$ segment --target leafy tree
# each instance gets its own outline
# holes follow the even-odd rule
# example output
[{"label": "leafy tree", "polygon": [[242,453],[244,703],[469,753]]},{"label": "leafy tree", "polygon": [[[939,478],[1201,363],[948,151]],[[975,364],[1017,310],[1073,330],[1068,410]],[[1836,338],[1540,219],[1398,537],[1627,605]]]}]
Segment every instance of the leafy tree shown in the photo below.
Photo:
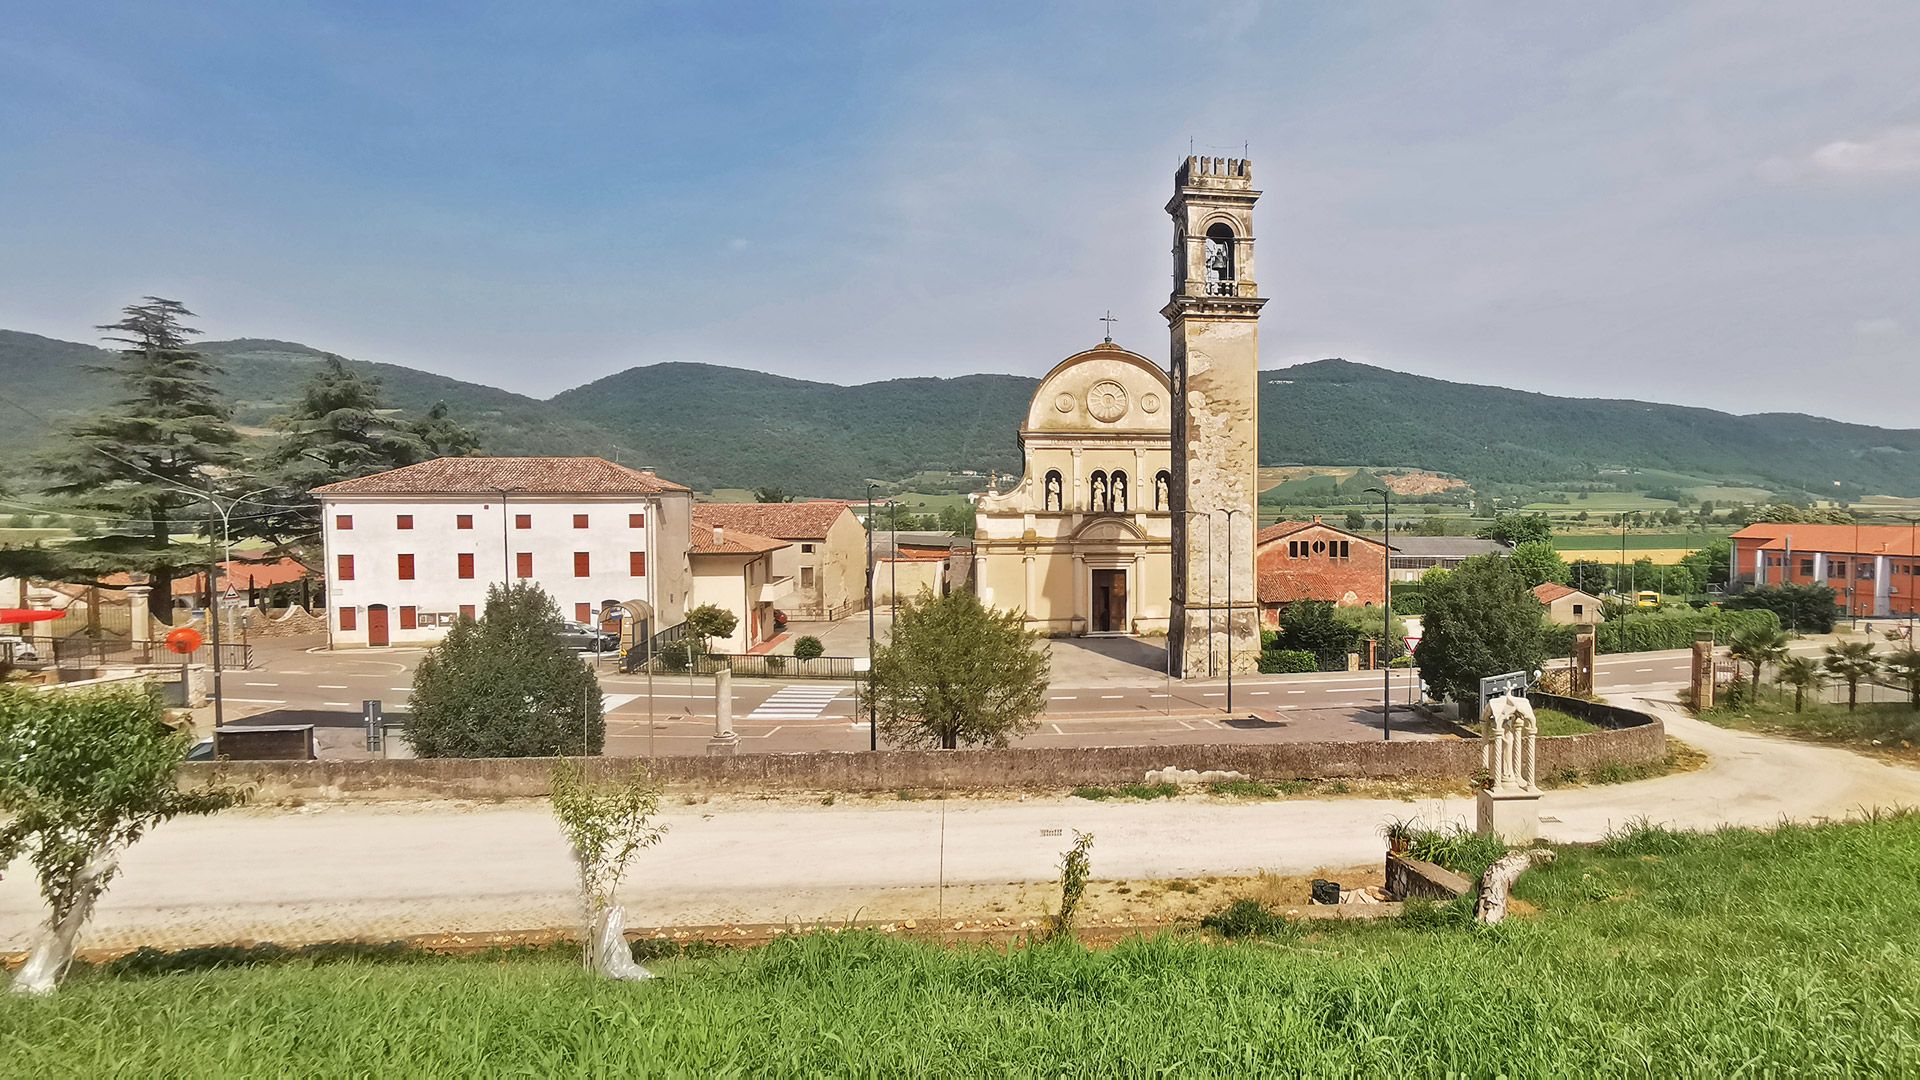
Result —
[{"label": "leafy tree", "polygon": [[738,617],[733,613],[717,605],[709,603],[697,606],[686,613],[684,621],[688,634],[693,635],[697,653],[703,655],[709,652],[710,642],[716,638],[724,639],[732,637],[738,623]]},{"label": "leafy tree", "polygon": [[238,460],[229,409],[210,380],[218,370],[188,343],[199,332],[182,322],[194,314],[177,301],[147,296],[142,303],[123,308],[123,319],[103,327],[109,340],[123,345],[116,364],[96,369],[117,379],[126,393],[110,408],[73,426],[67,443],[43,462],[56,481],[46,491],[111,516],[97,534],[44,551],[56,565],[37,568],[54,576],[89,578],[122,571],[145,574],[151,579],[150,608],[161,620],[171,616],[173,579],[206,563],[206,548],[176,542],[176,534],[194,535],[207,519],[205,502],[191,492],[212,490],[218,477]]},{"label": "leafy tree", "polygon": [[791,497],[782,488],[776,487],[759,487],[754,490],[755,500],[760,503],[785,503],[791,501]]},{"label": "leafy tree", "polygon": [[1846,683],[1848,690],[1848,710],[1853,711],[1857,705],[1857,694],[1859,683],[1872,677],[1879,668],[1879,662],[1874,652],[1871,642],[1844,642],[1827,646],[1824,659],[1824,667],[1835,678]]},{"label": "leafy tree", "polygon": [[1811,657],[1787,656],[1780,661],[1777,676],[1780,682],[1793,688],[1795,693],[1794,711],[1798,713],[1802,711],[1806,694],[1810,691],[1817,691],[1825,685],[1825,674],[1819,662]]},{"label": "leafy tree", "polygon": [[1528,541],[1520,544],[1513,550],[1510,560],[1526,579],[1530,587],[1550,582],[1566,584],[1570,576],[1570,567],[1554,548],[1550,541]]},{"label": "leafy tree", "polygon": [[1552,524],[1547,514],[1537,513],[1500,514],[1478,531],[1480,538],[1493,539],[1514,546],[1532,542],[1551,542]]},{"label": "leafy tree", "polygon": [[166,727],[164,710],[152,689],[108,688],[46,695],[23,687],[0,687],[0,854],[0,871],[24,853],[37,876],[49,916],[16,979],[15,989],[38,993],[51,992],[70,965],[77,936],[97,901],[118,874],[120,856],[155,825],[178,815],[211,813],[240,801],[241,793],[216,786],[181,791],[176,778],[193,740]]},{"label": "leafy tree", "polygon": [[825,649],[821,639],[812,635],[804,635],[795,640],[793,647],[794,656],[798,659],[805,660],[811,660],[824,655]]},{"label": "leafy tree", "polygon": [[912,748],[951,748],[980,745],[1005,746],[1010,738],[1033,729],[1045,706],[1051,662],[1036,633],[1027,629],[1022,612],[987,609],[971,591],[958,591],[940,598],[923,589],[920,595],[898,605],[889,643],[876,649],[865,690],[876,704],[880,730],[890,744]]},{"label": "leafy tree", "polygon": [[1345,517],[1345,529],[1350,532],[1358,532],[1366,528],[1366,518],[1364,513],[1358,510],[1348,511]]},{"label": "leafy tree", "polygon": [[1766,664],[1779,662],[1787,653],[1789,639],[1785,632],[1769,626],[1751,625],[1736,630],[1729,639],[1729,653],[1737,661],[1751,665],[1753,689],[1757,692],[1762,685],[1763,668]]},{"label": "leafy tree", "polygon": [[1888,655],[1884,662],[1885,671],[1909,694],[1910,702],[1915,710],[1920,710],[1920,651],[1912,647],[1907,647],[1895,651]]},{"label": "leafy tree", "polygon": [[1459,702],[1477,697],[1480,679],[1509,672],[1535,670],[1546,656],[1541,608],[1520,571],[1504,556],[1483,556],[1468,560],[1437,583],[1426,587],[1422,638],[1414,654],[1423,679],[1435,691]]},{"label": "leafy tree", "polygon": [[957,536],[970,537],[974,534],[976,526],[976,510],[971,502],[946,506],[938,513],[937,530],[952,533]]},{"label": "leafy tree", "polygon": [[[1368,604],[1356,606],[1334,607],[1332,612],[1334,620],[1352,630],[1354,636],[1353,648],[1364,653],[1366,640],[1382,641],[1383,623],[1381,608],[1376,605]],[[1395,614],[1385,628],[1387,635],[1381,660],[1389,660],[1400,657],[1405,651],[1405,622]]]},{"label": "leafy tree", "polygon": [[1770,610],[1779,616],[1782,625],[1800,632],[1813,633],[1830,633],[1840,610],[1835,590],[1824,584],[1785,584],[1752,588],[1727,599],[1725,606],[1731,610]]},{"label": "leafy tree", "polygon": [[588,969],[620,980],[639,980],[653,977],[635,962],[624,932],[624,913],[616,898],[619,883],[637,853],[660,842],[668,826],[656,823],[659,791],[645,765],[636,762],[626,776],[599,785],[588,780],[580,763],[563,759],[553,768],[552,807],[571,848],[576,865],[585,923],[585,958]]},{"label": "leafy tree", "polygon": [[1287,603],[1280,613],[1280,628],[1275,637],[1273,648],[1277,651],[1302,651],[1312,653],[1321,665],[1344,664],[1348,655],[1357,648],[1361,635],[1359,628],[1337,618],[1334,605],[1325,601],[1301,600]]},{"label": "leafy tree", "polygon": [[562,620],[551,599],[537,584],[518,582],[490,587],[482,620],[462,619],[422,660],[415,677],[404,734],[421,757],[515,757],[599,754],[604,742],[603,702],[597,677],[558,637]]}]

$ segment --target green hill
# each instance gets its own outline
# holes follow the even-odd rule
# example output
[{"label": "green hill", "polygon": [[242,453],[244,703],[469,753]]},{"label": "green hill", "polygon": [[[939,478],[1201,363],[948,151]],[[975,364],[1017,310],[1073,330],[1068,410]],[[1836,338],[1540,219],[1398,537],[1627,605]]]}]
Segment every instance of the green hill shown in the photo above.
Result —
[{"label": "green hill", "polygon": [[[1625,472],[1643,470],[1667,483],[1710,482],[1830,495],[1872,493],[1920,497],[1920,431],[1883,429],[1794,414],[1738,416],[1711,410],[1620,400],[1566,398],[1420,377],[1336,359],[1261,373],[1261,461],[1273,464],[1405,466],[1456,474],[1479,486],[1648,486]],[[632,368],[542,400],[399,365],[348,361],[381,379],[392,403],[416,411],[443,399],[492,452],[596,454],[654,468],[700,488],[778,486],[795,493],[859,495],[870,477],[893,483],[929,473],[1019,469],[1015,431],[1038,380],[1006,375],[898,379],[847,387],[711,365],[671,363]],[[23,333],[0,330],[0,393],[59,423],[109,402],[115,387],[84,368],[112,360],[102,349]],[[242,425],[261,428],[292,399],[320,351],[298,343],[244,338],[202,344],[224,369],[220,380]],[[13,470],[49,437],[44,427],[11,410],[0,426],[0,453]]]}]

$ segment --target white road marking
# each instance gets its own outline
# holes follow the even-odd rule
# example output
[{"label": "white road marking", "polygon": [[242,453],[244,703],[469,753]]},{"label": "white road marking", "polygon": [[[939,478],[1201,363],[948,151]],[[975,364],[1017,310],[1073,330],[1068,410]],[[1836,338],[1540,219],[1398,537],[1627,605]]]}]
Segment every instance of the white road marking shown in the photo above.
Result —
[{"label": "white road marking", "polygon": [[1116,700],[1125,697],[1121,694],[1105,694],[1098,696],[1103,700]]},{"label": "white road marking", "polygon": [[842,690],[837,687],[788,686],[776,691],[746,716],[745,720],[791,719],[816,719],[826,712],[827,708],[842,694]]},{"label": "white road marking", "polygon": [[228,696],[223,699],[231,703],[262,704],[270,704],[275,705],[287,703],[284,699],[253,699]]},{"label": "white road marking", "polygon": [[640,695],[628,694],[603,694],[603,714],[610,713],[631,702],[639,699]]},{"label": "white road marking", "polygon": [[242,684],[251,687],[277,687],[278,683],[254,682],[249,682]]},{"label": "white road marking", "polygon": [[1256,691],[1249,691],[1250,694],[1254,696],[1268,696],[1271,691],[1260,690]]},{"label": "white road marking", "polygon": [[1077,700],[1077,695],[1062,695],[1060,696],[1053,696],[1048,700],[1060,701],[1073,700]]},{"label": "white road marking", "polygon": [[351,703],[347,702],[322,702],[322,705],[328,707],[352,707]]},{"label": "white road marking", "polygon": [[345,689],[350,688],[346,685],[342,684],[319,684],[316,688],[325,689]]},{"label": "white road marking", "polygon": [[1651,668],[1636,668],[1633,673],[1650,673],[1655,669]]},{"label": "white road marking", "polygon": [[1308,692],[1304,690],[1289,690],[1285,692],[1291,695],[1300,695]]},{"label": "white road marking", "polygon": [[405,687],[390,687],[389,690],[396,692],[405,692],[410,693],[413,688],[410,685]]},{"label": "white road marking", "polygon": [[1203,697],[1214,698],[1223,698],[1226,696],[1224,692],[1209,692],[1201,694]]},{"label": "white road marking", "polygon": [[1149,698],[1168,698],[1172,696],[1171,694],[1163,693],[1150,693]]}]

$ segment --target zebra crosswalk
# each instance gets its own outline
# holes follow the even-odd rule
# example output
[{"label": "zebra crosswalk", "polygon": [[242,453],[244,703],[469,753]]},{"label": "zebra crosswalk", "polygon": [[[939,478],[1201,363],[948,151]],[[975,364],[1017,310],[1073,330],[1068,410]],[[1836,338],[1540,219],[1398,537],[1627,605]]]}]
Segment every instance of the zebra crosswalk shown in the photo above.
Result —
[{"label": "zebra crosswalk", "polygon": [[824,714],[829,706],[845,692],[845,688],[832,686],[823,687],[794,685],[781,688],[750,712],[744,719],[751,720],[790,720],[815,719]]}]

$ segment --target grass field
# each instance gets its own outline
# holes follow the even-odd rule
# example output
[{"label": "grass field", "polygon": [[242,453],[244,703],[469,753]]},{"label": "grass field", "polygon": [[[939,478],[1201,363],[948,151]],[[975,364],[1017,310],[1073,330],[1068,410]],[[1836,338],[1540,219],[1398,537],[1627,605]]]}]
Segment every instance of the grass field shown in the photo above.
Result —
[{"label": "grass field", "polygon": [[1851,711],[1845,706],[1845,685],[1831,685],[1822,693],[1809,694],[1801,712],[1794,712],[1792,690],[1769,683],[1763,687],[1758,701],[1734,707],[1720,707],[1702,714],[1702,718],[1719,725],[1839,744],[1901,757],[1920,757],[1920,710],[1915,710],[1903,689],[1862,682],[1857,708]]},{"label": "grass field", "polygon": [[1487,930],[1459,922],[1455,908],[1419,908],[1401,923],[1293,930],[1231,946],[1175,933],[1096,951],[1068,943],[1008,950],[916,944],[865,933],[790,938],[760,949],[658,963],[659,980],[632,986],[590,980],[561,957],[297,965],[150,976],[82,974],[50,1000],[0,999],[6,1072],[22,1076],[900,1075],[1467,1076],[1911,1075],[1920,1070],[1920,951],[1913,944],[1920,913],[1920,817],[1888,815],[1851,824],[1695,835],[1634,828],[1595,848],[1566,849],[1517,889],[1539,914]]}]

